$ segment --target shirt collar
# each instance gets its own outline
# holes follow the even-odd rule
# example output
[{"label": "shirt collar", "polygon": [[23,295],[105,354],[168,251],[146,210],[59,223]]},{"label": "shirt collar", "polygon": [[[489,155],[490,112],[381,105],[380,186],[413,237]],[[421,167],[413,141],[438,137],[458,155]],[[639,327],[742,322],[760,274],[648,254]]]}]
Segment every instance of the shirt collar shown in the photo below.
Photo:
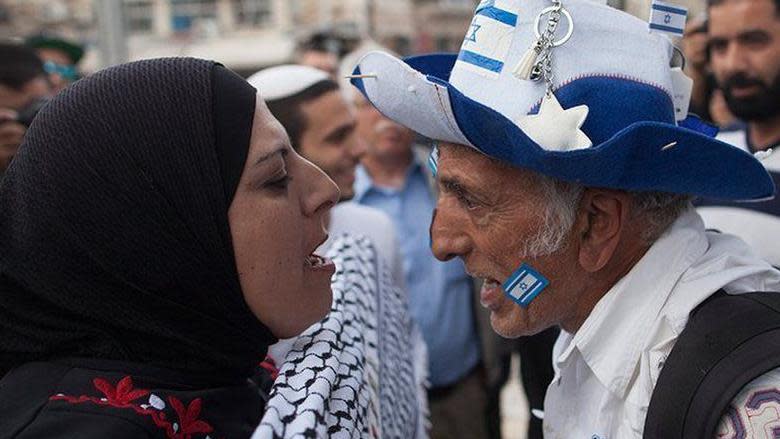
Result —
[{"label": "shirt collar", "polygon": [[[353,198],[354,201],[360,203],[366,194],[373,190],[388,192],[388,189],[374,184],[373,179],[362,164],[357,166],[355,173],[355,182],[353,186],[355,194]],[[418,175],[424,176],[425,169],[415,156],[407,169],[404,187],[398,191],[403,191],[409,183],[412,178]]]},{"label": "shirt collar", "polygon": [[602,385],[618,396],[623,397],[638,365],[642,351],[650,340],[652,328],[669,296],[680,278],[705,252],[708,245],[702,220],[692,209],[680,216],[665,234],[658,239],[634,267],[605,294],[556,360],[556,365],[560,370],[576,348]]},{"label": "shirt collar", "polygon": [[357,166],[355,173],[355,181],[353,186],[354,192],[354,196],[352,200],[359,203],[365,195],[373,186],[373,182],[370,176],[362,164]]}]

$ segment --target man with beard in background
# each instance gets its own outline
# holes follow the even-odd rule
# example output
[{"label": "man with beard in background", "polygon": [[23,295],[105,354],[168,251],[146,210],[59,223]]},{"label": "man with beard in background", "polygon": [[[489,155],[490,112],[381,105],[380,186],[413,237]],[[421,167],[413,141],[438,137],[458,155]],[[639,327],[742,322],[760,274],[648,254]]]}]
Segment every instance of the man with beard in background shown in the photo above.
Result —
[{"label": "man with beard in background", "polygon": [[[780,0],[710,0],[708,6],[709,17],[708,44],[711,68],[731,112],[745,122],[736,129],[720,133],[718,138],[757,155],[774,178],[776,186],[780,183],[780,155],[776,151],[780,145]],[[707,227],[738,235],[754,247],[757,252],[775,266],[780,266],[780,248],[773,237],[780,236],[780,199],[756,203],[731,203],[713,200],[702,200],[699,209]]]}]

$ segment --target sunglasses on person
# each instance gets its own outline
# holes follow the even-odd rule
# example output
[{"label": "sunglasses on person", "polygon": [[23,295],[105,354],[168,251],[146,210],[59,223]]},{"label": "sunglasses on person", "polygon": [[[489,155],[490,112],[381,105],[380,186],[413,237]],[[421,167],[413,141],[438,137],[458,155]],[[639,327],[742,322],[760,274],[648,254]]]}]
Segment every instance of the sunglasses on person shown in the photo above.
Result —
[{"label": "sunglasses on person", "polygon": [[49,74],[56,74],[69,81],[75,81],[79,75],[77,70],[74,65],[65,65],[56,63],[52,61],[46,61],[44,64],[44,70]]}]

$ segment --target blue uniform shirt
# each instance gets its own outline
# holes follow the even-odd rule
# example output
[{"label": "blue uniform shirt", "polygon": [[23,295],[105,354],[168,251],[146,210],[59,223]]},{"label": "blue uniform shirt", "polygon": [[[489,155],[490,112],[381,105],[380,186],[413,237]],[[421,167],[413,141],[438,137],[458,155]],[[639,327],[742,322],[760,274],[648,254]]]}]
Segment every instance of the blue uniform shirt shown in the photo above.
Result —
[{"label": "blue uniform shirt", "polygon": [[476,331],[472,306],[471,280],[467,275],[460,260],[441,262],[435,259],[429,246],[429,229],[431,217],[435,203],[421,164],[414,162],[409,168],[404,186],[399,189],[376,186],[364,168],[360,165],[356,171],[355,202],[382,210],[390,216],[397,230],[403,258],[403,267],[409,298],[411,314],[419,326],[428,347],[430,380],[433,387],[449,385],[461,378],[476,365],[480,357],[478,336]]}]

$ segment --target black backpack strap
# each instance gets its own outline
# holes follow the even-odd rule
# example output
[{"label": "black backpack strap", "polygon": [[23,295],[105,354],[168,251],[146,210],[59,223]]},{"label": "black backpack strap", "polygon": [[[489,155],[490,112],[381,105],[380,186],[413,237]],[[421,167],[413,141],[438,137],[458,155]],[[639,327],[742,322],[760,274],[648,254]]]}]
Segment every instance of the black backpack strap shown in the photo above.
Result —
[{"label": "black backpack strap", "polygon": [[649,405],[643,434],[644,439],[712,438],[726,408],[743,387],[754,379],[780,366],[780,293],[763,292],[729,295],[720,290],[695,309],[662,368]]}]

